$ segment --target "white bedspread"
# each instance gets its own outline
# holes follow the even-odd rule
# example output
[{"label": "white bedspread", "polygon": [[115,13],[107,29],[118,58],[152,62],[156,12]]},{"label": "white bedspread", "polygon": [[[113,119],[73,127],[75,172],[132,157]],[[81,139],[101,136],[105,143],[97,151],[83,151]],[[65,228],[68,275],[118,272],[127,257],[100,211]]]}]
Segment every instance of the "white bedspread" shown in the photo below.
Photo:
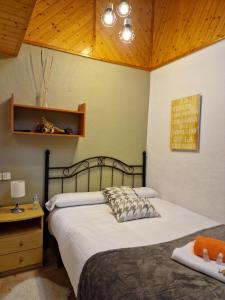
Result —
[{"label": "white bedspread", "polygon": [[80,275],[85,262],[93,255],[99,252],[114,249],[155,244],[172,240],[192,233],[207,228],[218,225],[217,222],[166,201],[158,198],[152,198],[152,202],[156,209],[161,214],[161,218],[144,219],[126,222],[122,223],[118,223],[112,214],[109,206],[105,204],[60,208],[53,211],[49,217],[49,229],[58,242],[59,248],[64,265],[66,269],[75,292],[76,294]]}]

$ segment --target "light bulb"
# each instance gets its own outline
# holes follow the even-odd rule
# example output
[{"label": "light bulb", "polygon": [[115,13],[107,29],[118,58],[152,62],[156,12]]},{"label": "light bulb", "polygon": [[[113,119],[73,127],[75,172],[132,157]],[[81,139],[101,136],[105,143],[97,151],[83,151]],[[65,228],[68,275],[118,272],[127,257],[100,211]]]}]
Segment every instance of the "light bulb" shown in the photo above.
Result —
[{"label": "light bulb", "polygon": [[124,28],[123,32],[122,30],[121,38],[125,41],[130,41],[132,37],[132,33],[130,29],[126,28]]},{"label": "light bulb", "polygon": [[124,21],[124,25],[122,29],[119,34],[120,38],[121,41],[125,43],[131,43],[133,40],[135,36],[135,35],[132,29],[132,25],[131,20],[130,18],[126,18]]},{"label": "light bulb", "polygon": [[116,20],[116,16],[113,10],[113,4],[111,3],[109,3],[103,15],[102,14],[101,20],[104,26],[108,27],[112,27],[115,24]]},{"label": "light bulb", "polygon": [[131,10],[131,6],[129,5],[128,1],[122,0],[117,8],[117,12],[120,17],[126,17],[130,14]]}]

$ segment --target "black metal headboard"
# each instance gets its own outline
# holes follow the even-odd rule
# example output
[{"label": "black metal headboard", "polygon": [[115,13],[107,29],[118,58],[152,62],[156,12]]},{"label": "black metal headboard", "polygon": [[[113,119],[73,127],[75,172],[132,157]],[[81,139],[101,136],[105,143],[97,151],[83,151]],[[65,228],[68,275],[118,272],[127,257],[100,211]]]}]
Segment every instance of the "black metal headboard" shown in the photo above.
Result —
[{"label": "black metal headboard", "polygon": [[[102,185],[103,179],[103,169],[111,169],[111,186],[115,185],[114,184],[114,172],[116,171],[122,174],[121,180],[122,186],[124,183],[124,177],[127,176],[132,178],[132,185],[134,188],[135,180],[136,176],[141,176],[142,186],[146,186],[146,151],[143,152],[142,163],[141,165],[129,165],[117,159],[111,157],[101,156],[92,157],[78,162],[70,166],[58,167],[54,167],[50,166],[50,151],[46,149],[45,154],[45,172],[44,195],[44,202],[47,203],[49,196],[49,180],[58,180],[61,186],[61,192],[64,193],[64,183],[66,180],[74,177],[75,183],[75,193],[78,189],[78,176],[82,173],[87,172],[87,191],[90,191],[91,170],[95,169],[99,169],[100,173],[98,180],[100,181],[98,187],[100,191],[103,187]],[[57,170],[57,175],[50,175]],[[97,180],[95,177],[95,181]]]},{"label": "black metal headboard", "polygon": [[[46,149],[45,154],[45,170],[44,193],[44,204],[48,201],[49,197],[49,182],[53,180],[58,181],[61,186],[61,192],[64,193],[64,182],[69,179],[74,178],[75,184],[75,192],[79,191],[78,190],[78,175],[86,173],[87,177],[86,186],[86,190],[89,191],[90,189],[91,173],[93,169],[99,170],[98,180],[95,175],[95,183],[99,181],[98,188],[100,191],[103,187],[103,169],[108,169],[110,174],[110,185],[113,186],[114,184],[114,178],[115,172],[122,174],[121,179],[121,184],[124,184],[125,177],[130,177],[132,182],[132,186],[136,185],[135,184],[135,177],[140,177],[142,186],[146,186],[146,151],[143,152],[142,163],[141,165],[129,165],[117,159],[109,157],[103,156],[98,156],[89,158],[78,162],[70,166],[56,167],[50,166],[50,151]],[[46,224],[47,217],[49,213],[44,205],[45,214],[44,235],[44,247],[46,248],[48,245],[48,236],[49,238],[48,228]]]}]

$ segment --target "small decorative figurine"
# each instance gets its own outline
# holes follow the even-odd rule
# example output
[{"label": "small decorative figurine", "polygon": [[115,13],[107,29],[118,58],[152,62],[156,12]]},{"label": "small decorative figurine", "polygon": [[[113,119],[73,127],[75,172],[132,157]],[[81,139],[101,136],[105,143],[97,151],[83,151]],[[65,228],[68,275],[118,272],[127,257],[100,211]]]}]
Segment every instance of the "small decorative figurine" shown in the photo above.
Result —
[{"label": "small decorative figurine", "polygon": [[69,129],[62,129],[56,126],[54,126],[54,124],[46,119],[45,117],[42,117],[42,121],[41,122],[37,124],[36,131],[36,132],[40,132],[48,134],[55,134],[59,133],[64,134],[72,134],[72,129],[68,128]]}]

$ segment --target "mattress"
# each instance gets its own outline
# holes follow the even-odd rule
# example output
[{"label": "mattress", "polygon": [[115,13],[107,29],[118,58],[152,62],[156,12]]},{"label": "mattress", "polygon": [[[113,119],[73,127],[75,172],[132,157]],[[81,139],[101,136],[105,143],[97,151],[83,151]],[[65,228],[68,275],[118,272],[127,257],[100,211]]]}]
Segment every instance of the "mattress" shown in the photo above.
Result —
[{"label": "mattress", "polygon": [[75,293],[77,294],[79,280],[82,269],[87,260],[93,255],[100,252],[115,249],[143,246],[156,244],[173,240],[195,232],[204,229],[219,225],[217,222],[164,200],[157,198],[152,198],[152,203],[161,216],[160,218],[151,218],[132,221],[122,223],[118,223],[112,213],[110,207],[106,204],[80,206],[55,209],[49,216],[49,230],[55,237],[58,243],[60,253]]}]

